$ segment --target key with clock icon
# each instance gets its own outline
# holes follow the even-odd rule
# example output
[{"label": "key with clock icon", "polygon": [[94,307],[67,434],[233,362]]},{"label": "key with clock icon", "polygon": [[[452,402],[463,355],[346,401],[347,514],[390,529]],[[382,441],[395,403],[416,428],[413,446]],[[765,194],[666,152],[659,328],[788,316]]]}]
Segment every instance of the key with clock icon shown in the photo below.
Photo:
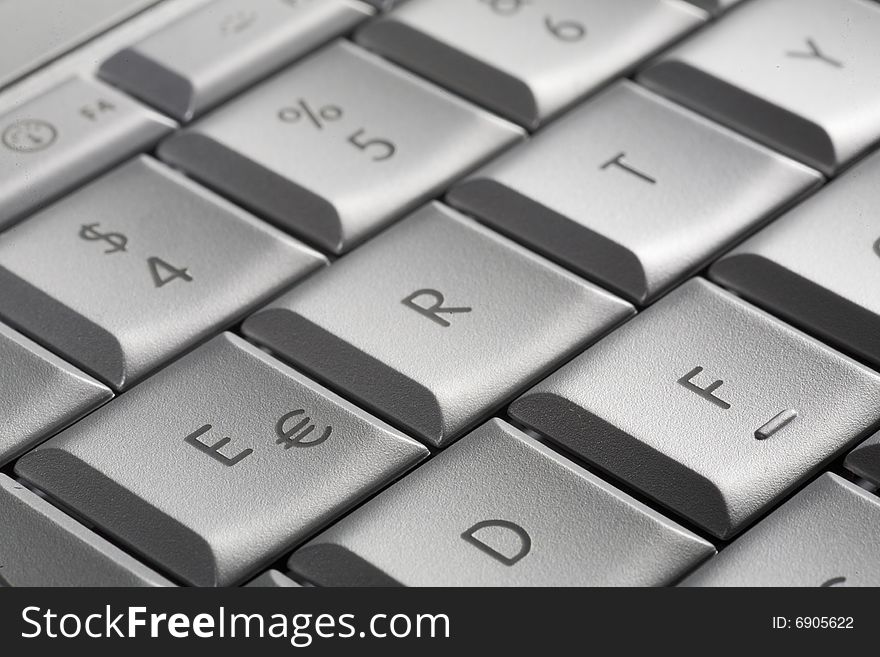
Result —
[{"label": "key with clock icon", "polygon": [[0,228],[4,228],[121,161],[149,147],[174,128],[175,123],[101,83],[83,78],[73,78],[18,106],[14,110],[0,118]]}]

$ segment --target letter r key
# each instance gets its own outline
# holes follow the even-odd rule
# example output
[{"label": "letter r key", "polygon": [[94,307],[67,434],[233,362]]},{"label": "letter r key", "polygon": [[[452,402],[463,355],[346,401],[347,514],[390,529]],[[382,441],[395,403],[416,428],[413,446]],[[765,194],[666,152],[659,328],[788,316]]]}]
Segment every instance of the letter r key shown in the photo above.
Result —
[{"label": "letter r key", "polygon": [[[427,288],[416,291],[402,300],[403,304],[444,327],[451,326],[450,322],[439,315],[443,314],[468,313],[473,309],[469,307],[442,307],[445,300],[443,294],[436,290]],[[418,299],[423,299],[426,297],[431,299],[431,306],[423,305],[423,302],[417,302]]]}]

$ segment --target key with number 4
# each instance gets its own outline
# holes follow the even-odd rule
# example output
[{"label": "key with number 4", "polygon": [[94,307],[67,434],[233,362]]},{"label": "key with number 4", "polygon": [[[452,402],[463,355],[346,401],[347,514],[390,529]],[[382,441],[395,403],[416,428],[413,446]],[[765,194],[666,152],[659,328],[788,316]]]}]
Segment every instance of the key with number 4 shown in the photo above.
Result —
[{"label": "key with number 4", "polygon": [[441,190],[451,181],[523,135],[519,129],[476,108],[346,42],[339,42],[269,81],[161,145],[160,156],[279,225],[336,254],[347,250],[376,230]]},{"label": "key with number 4", "polygon": [[639,76],[640,82],[831,175],[880,137],[880,3],[864,0],[762,0],[746,3],[713,26],[666,54]]},{"label": "key with number 4", "polygon": [[678,288],[511,404],[510,415],[693,521],[721,539],[731,537],[756,518],[767,507],[872,428],[880,417],[880,376],[699,278]]},{"label": "key with number 4", "polygon": [[188,121],[301,55],[352,27],[370,14],[369,8],[355,0],[214,0],[140,42],[121,51],[102,64],[99,73],[101,77],[181,121]]},{"label": "key with number 4", "polygon": [[22,104],[0,118],[0,228],[3,228],[121,161],[150,147],[175,126],[173,122],[144,107],[117,91],[98,82],[81,78],[73,78]]},{"label": "key with number 4", "polygon": [[526,127],[535,128],[583,96],[627,70],[666,44],[697,26],[706,18],[706,13],[680,0],[411,0],[397,10],[366,25],[356,36],[361,44]]},{"label": "key with number 4", "polygon": [[125,388],[174,355],[201,340],[326,261],[323,257],[152,159],[141,158],[128,163],[6,232],[0,242],[0,314],[11,324],[118,390]]},{"label": "key with number 4", "polygon": [[194,585],[230,585],[245,580],[287,547],[303,539],[425,457],[428,450],[231,334],[223,333],[19,460],[15,468],[18,474],[77,511],[125,543]]},{"label": "key with number 4", "polygon": [[524,385],[633,313],[632,306],[574,276],[440,204],[431,204],[247,319],[243,332],[286,358],[406,427],[416,436],[438,446],[452,441]]}]

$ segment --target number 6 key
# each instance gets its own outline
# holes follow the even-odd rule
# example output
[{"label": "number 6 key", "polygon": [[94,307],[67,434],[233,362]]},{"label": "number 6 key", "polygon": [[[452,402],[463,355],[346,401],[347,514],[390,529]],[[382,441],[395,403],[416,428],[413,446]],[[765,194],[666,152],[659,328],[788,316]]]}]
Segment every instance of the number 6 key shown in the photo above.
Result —
[{"label": "number 6 key", "polygon": [[377,230],[446,188],[449,183],[523,136],[522,130],[475,107],[349,43],[342,41],[289,69],[160,145],[160,157],[284,228],[329,251],[342,254]]},{"label": "number 6 key", "polygon": [[6,321],[118,390],[125,389],[170,358],[227,325],[298,278],[326,262],[322,256],[151,159],[143,157],[126,164],[6,232],[0,242],[0,313]]}]

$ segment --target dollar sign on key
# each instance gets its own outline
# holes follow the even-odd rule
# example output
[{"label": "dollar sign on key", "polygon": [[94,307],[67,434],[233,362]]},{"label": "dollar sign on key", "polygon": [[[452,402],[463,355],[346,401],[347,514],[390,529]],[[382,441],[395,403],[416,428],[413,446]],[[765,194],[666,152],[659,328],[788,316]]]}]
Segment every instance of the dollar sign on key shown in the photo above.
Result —
[{"label": "dollar sign on key", "polygon": [[100,232],[95,228],[100,225],[97,222],[92,224],[83,225],[79,233],[80,238],[91,241],[100,240],[108,242],[112,247],[104,251],[105,255],[121,251],[126,251],[127,237],[120,233],[111,232],[105,233]]}]

